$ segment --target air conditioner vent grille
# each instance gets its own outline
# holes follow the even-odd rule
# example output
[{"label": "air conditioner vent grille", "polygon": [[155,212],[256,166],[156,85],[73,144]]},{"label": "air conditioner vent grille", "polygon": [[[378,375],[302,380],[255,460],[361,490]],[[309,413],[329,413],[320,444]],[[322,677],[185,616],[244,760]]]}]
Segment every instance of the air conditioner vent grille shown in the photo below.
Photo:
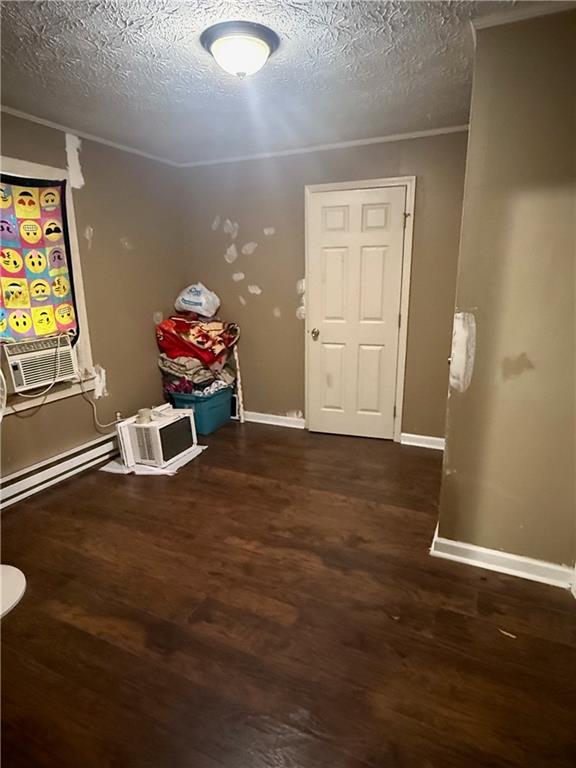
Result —
[{"label": "air conditioner vent grille", "polygon": [[57,379],[66,379],[73,378],[75,372],[70,349],[60,350],[58,355],[59,359],[59,363],[55,352],[51,351],[44,353],[38,353],[33,357],[22,359],[20,363],[24,382],[26,386],[34,384],[50,383],[57,375]]},{"label": "air conditioner vent grille", "polygon": [[74,351],[68,337],[52,337],[20,343],[8,344],[4,346],[4,356],[3,367],[10,383],[10,390],[16,392],[47,387],[54,383],[58,383],[72,380],[77,377],[77,369]]},{"label": "air conditioner vent grille", "polygon": [[149,429],[145,428],[137,428],[135,429],[139,454],[142,461],[150,461],[154,460],[154,451]]}]

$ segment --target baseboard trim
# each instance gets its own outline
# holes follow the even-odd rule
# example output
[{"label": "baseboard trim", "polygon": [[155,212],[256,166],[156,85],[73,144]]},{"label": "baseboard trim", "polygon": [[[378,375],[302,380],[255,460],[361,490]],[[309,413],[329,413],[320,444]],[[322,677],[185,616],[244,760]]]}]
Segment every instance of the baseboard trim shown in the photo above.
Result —
[{"label": "baseboard trim", "polygon": [[402,433],[400,440],[401,444],[438,450],[445,450],[445,438],[406,433]]},{"label": "baseboard trim", "polygon": [[562,588],[575,590],[575,573],[574,568],[501,551],[439,537],[436,531],[430,551],[431,556],[453,561]]},{"label": "baseboard trim", "polygon": [[37,493],[117,455],[118,449],[115,435],[101,437],[27,468],[8,475],[2,479],[2,486],[0,490],[0,501],[3,509]]},{"label": "baseboard trim", "polygon": [[301,429],[305,429],[305,419],[303,418],[262,413],[246,411],[244,413],[244,418],[246,422],[260,423],[269,425]]}]

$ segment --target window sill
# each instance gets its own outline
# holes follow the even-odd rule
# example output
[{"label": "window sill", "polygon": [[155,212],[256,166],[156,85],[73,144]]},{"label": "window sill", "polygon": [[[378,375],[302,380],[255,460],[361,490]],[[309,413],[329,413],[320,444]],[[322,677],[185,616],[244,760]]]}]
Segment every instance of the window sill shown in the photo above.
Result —
[{"label": "window sill", "polygon": [[[10,395],[4,412],[4,417],[16,414],[33,409],[52,402],[82,394],[82,390],[79,383],[72,383],[55,386],[46,396],[39,395],[33,398],[24,398],[20,397],[16,394]],[[86,393],[95,390],[95,379],[83,380],[83,388]]]}]

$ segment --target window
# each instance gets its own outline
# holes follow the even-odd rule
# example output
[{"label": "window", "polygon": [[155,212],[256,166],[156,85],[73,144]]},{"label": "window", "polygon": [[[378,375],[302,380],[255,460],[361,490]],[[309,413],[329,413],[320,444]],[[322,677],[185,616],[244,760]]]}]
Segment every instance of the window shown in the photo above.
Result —
[{"label": "window", "polygon": [[[0,167],[3,174],[19,177],[23,179],[40,179],[57,182],[65,181],[64,205],[68,227],[69,265],[70,272],[73,276],[73,287],[76,319],[80,331],[75,349],[78,360],[78,367],[81,373],[88,371],[90,379],[82,385],[86,391],[94,389],[92,354],[84,294],[84,285],[82,281],[82,271],[74,211],[74,203],[66,170],[10,158],[0,158]],[[9,399],[6,414],[37,407],[43,402],[47,403],[80,394],[80,385],[72,382],[56,385],[45,397],[32,398],[24,400],[15,395]],[[7,249],[10,245],[3,233],[1,233],[2,247]],[[54,189],[59,188],[55,182]],[[46,225],[50,226],[47,219]]]}]

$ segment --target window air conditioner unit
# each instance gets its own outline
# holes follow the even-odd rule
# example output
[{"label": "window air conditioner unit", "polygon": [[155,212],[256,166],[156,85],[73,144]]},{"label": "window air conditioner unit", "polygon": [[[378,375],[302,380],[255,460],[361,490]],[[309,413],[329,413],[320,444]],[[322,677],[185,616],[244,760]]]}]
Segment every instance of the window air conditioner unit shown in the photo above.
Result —
[{"label": "window air conditioner unit", "polygon": [[[139,464],[164,468],[183,454],[198,446],[193,411],[188,409],[173,409],[169,404],[153,409],[151,421],[139,424],[135,416],[116,424],[120,450],[124,465],[129,468]],[[198,447],[198,454],[203,449]]]},{"label": "window air conditioner unit", "polygon": [[17,393],[38,388],[43,388],[55,383],[78,380],[78,373],[75,354],[69,336],[63,336],[3,344],[4,350],[3,368],[8,385],[8,393]]}]

